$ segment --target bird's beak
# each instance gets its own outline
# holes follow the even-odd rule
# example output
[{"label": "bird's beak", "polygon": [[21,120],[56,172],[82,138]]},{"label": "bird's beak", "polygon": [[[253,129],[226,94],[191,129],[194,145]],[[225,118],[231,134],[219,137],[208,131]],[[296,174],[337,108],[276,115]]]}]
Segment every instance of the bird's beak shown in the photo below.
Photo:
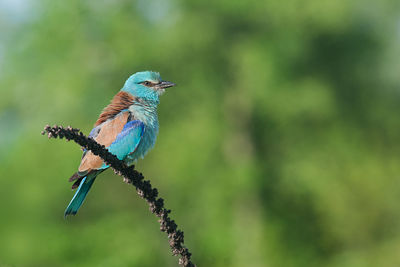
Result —
[{"label": "bird's beak", "polygon": [[176,85],[175,83],[167,81],[160,81],[162,82],[158,84],[157,87],[163,89],[171,87]]}]

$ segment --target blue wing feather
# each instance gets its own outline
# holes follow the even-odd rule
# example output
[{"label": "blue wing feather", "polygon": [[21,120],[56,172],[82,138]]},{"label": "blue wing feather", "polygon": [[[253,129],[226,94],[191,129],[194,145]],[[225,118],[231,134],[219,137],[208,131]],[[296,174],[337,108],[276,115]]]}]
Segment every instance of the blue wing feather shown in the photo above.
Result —
[{"label": "blue wing feather", "polygon": [[144,123],[138,120],[127,122],[120,134],[118,134],[115,140],[108,148],[108,149],[112,154],[116,155],[118,159],[122,160],[127,156],[135,151],[140,142],[143,135],[144,129]]},{"label": "blue wing feather", "polygon": [[[101,129],[101,125],[97,125],[99,126],[94,127],[91,131],[88,137],[94,139],[97,137]],[[87,151],[87,149],[83,149],[82,159],[84,157]]]},{"label": "blue wing feather", "polygon": [[101,126],[103,125],[99,125],[95,127],[91,130],[91,131],[89,135],[89,137],[94,138],[92,139],[96,138],[101,129]]}]

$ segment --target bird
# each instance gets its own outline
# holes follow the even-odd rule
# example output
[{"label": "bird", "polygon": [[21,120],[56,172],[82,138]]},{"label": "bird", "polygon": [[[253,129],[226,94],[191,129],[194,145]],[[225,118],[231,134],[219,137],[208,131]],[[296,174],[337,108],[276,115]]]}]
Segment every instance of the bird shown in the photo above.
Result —
[{"label": "bird", "polygon": [[[175,83],[162,80],[159,72],[147,71],[137,72],[128,78],[122,88],[113,98],[110,104],[103,109],[88,137],[93,139],[97,142],[105,147],[120,160],[124,161],[127,166],[130,166],[140,158],[143,158],[146,154],[155,144],[159,129],[159,125],[157,111],[157,107],[159,103],[159,98],[165,91],[165,89],[176,85]],[[72,189],[77,189],[72,199],[64,212],[64,217],[76,214],[84,201],[97,176],[110,167],[100,157],[95,155],[90,150],[84,150],[79,167],[77,172],[70,177],[68,181],[73,182]]]}]

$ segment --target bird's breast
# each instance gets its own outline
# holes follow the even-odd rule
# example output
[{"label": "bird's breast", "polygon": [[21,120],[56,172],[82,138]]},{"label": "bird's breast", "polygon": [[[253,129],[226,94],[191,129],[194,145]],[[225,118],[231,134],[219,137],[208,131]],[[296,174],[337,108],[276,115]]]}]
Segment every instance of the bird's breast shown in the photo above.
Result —
[{"label": "bird's breast", "polygon": [[135,161],[140,158],[143,158],[146,154],[155,144],[158,132],[159,127],[157,113],[156,108],[152,109],[140,107],[130,107],[129,110],[131,113],[132,120],[139,120],[143,122],[145,126],[141,140],[138,146],[134,152],[128,156],[126,160],[128,165],[132,164]]}]

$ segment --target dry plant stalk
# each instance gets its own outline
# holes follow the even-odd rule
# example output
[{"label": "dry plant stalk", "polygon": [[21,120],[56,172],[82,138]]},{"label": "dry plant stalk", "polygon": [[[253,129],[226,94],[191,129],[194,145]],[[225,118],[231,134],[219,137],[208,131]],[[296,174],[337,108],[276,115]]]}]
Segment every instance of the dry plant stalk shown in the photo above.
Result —
[{"label": "dry plant stalk", "polygon": [[177,224],[169,216],[170,211],[164,207],[164,200],[158,196],[158,190],[152,187],[149,180],[144,180],[144,176],[139,172],[135,170],[133,165],[128,167],[126,164],[108,151],[105,146],[101,145],[91,138],[86,137],[80,130],[69,126],[65,128],[57,125],[51,127],[47,125],[42,132],[43,136],[47,133],[48,138],[64,138],[69,141],[72,140],[86,149],[90,150],[96,155],[100,156],[106,164],[110,165],[116,173],[124,178],[124,181],[134,186],[139,196],[147,201],[150,211],[156,215],[159,219],[160,226],[160,230],[168,235],[169,243],[174,256],[180,256],[179,260],[179,264],[184,267],[197,267],[194,263],[191,262],[191,254],[187,248],[183,245],[184,241],[184,235],[183,231],[179,230]]}]

